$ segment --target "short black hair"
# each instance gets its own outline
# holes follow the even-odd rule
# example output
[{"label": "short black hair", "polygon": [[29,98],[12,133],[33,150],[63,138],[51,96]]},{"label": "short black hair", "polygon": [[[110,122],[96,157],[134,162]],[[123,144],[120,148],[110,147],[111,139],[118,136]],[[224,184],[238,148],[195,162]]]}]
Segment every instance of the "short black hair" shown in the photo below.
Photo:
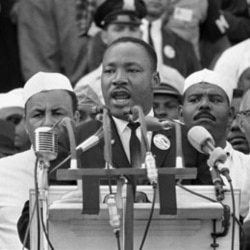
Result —
[{"label": "short black hair", "polygon": [[131,43],[138,44],[144,48],[148,55],[149,56],[152,67],[152,70],[155,71],[157,70],[157,56],[155,51],[153,47],[141,39],[132,37],[120,37],[111,43],[106,50],[106,51],[113,46],[120,43],[125,43],[129,42]]}]

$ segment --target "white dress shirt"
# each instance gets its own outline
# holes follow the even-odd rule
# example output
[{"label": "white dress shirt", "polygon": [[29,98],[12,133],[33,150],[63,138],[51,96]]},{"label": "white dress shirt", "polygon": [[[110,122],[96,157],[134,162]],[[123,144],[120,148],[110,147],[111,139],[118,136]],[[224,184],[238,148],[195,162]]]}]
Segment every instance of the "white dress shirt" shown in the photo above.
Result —
[{"label": "white dress shirt", "polygon": [[31,148],[30,150],[7,157],[1,158],[0,161],[0,249],[13,250],[18,250],[22,249],[22,244],[19,238],[17,230],[17,221],[21,215],[24,204],[29,198],[29,190],[34,188],[34,172],[35,160],[36,158],[33,150]]},{"label": "white dress shirt", "polygon": [[[234,189],[238,189],[241,191],[240,208],[240,215],[244,217],[248,214],[249,210],[250,194],[250,155],[246,155],[238,151],[233,149],[230,143],[227,142],[226,146],[224,149],[229,155],[225,165],[229,167],[230,175],[230,176],[232,180],[232,184]],[[222,176],[223,180],[224,183],[227,188],[229,188],[229,186],[228,182],[224,176]]]}]

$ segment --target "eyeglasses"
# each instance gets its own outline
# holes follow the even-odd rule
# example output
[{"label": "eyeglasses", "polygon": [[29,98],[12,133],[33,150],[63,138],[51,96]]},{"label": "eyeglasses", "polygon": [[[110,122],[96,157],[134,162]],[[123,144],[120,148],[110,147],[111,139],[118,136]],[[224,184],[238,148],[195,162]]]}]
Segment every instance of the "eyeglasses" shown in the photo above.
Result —
[{"label": "eyeglasses", "polygon": [[245,117],[250,123],[250,110],[245,110],[243,111],[239,111],[237,114],[242,117]]}]

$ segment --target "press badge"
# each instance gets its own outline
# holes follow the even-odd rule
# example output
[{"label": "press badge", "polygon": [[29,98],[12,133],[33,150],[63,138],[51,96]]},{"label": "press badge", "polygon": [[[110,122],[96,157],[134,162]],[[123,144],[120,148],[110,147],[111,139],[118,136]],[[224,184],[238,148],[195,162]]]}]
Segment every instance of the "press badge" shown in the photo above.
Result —
[{"label": "press badge", "polygon": [[153,139],[153,143],[154,143],[156,147],[162,150],[167,150],[169,149],[171,145],[170,141],[165,135],[161,134],[156,134]]}]

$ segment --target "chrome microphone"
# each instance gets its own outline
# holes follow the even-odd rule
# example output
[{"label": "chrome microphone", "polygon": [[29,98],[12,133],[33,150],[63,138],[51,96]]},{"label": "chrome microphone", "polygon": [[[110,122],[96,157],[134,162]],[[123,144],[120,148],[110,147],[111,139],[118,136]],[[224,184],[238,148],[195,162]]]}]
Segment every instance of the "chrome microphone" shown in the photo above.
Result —
[{"label": "chrome microphone", "polygon": [[58,142],[57,135],[54,130],[50,127],[47,127],[43,126],[45,127],[40,127],[35,130],[34,133],[34,147],[35,155],[41,160],[47,161],[51,161],[56,159],[58,154]]}]

